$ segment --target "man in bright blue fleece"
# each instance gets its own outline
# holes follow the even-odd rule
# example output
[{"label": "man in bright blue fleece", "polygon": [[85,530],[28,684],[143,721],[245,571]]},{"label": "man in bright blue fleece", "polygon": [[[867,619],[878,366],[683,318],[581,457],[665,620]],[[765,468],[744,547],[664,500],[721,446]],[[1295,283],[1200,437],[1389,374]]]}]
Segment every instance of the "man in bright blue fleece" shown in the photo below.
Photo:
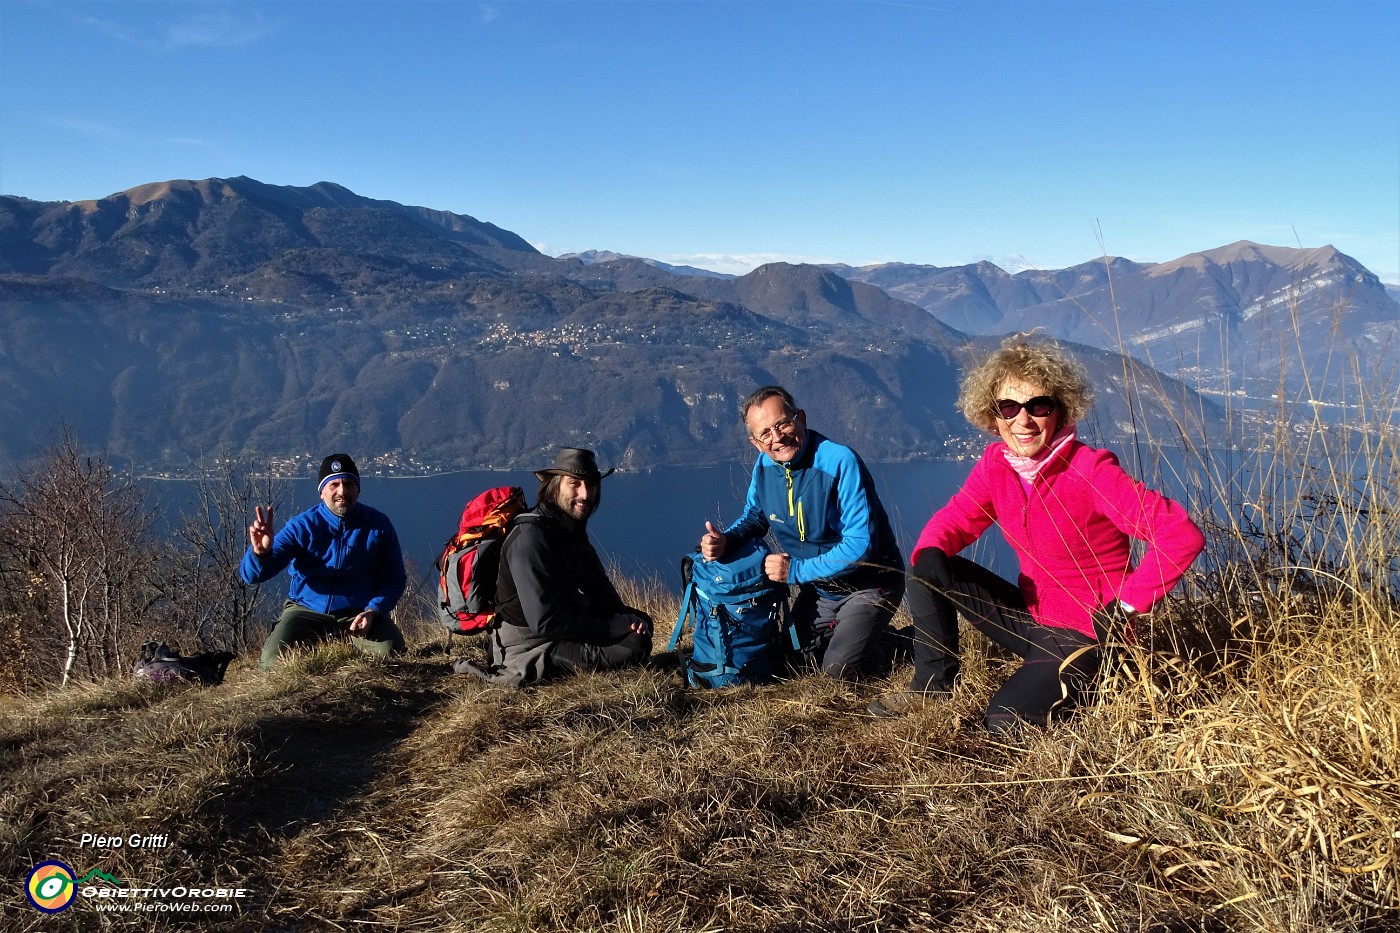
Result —
[{"label": "man in bright blue fleece", "polygon": [[270,671],[285,647],[318,642],[338,634],[348,634],[356,648],[381,658],[404,650],[404,637],[390,615],[406,588],[406,574],[397,533],[386,515],[359,502],[359,473],[352,459],[346,454],[332,454],[324,459],[318,473],[320,504],[294,517],[274,534],[274,508],[255,507],[255,517],[249,529],[250,543],[239,569],[240,579],[249,585],[267,582],[289,567],[290,589],[281,617],[264,644],[259,667]]},{"label": "man in bright blue fleece", "polygon": [[760,454],[754,466],[743,515],[722,533],[709,521],[700,542],[701,555],[714,560],[740,543],[772,533],[782,552],[766,557],[765,570],[770,579],[800,586],[791,614],[799,632],[810,631],[823,672],[844,680],[887,671],[893,641],[887,637],[890,620],[903,595],[905,582],[903,560],[887,516],[866,467],[855,452],[807,428],[805,414],[781,386],[766,386],[752,393],[740,406],[750,441]]}]

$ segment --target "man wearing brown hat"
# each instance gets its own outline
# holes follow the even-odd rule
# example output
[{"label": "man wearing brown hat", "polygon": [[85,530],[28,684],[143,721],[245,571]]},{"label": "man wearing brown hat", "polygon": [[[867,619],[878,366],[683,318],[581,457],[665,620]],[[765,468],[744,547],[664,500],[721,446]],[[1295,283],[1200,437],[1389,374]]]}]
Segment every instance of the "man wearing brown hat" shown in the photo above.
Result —
[{"label": "man wearing brown hat", "polygon": [[472,670],[494,682],[518,686],[569,673],[620,668],[645,661],[651,651],[652,621],[645,613],[624,605],[587,536],[587,520],[599,506],[602,479],[613,472],[601,473],[591,450],[561,447],[552,466],[534,473],[540,482],[537,507],[517,517],[502,547],[496,598],[496,623],[493,627],[490,671]]},{"label": "man wearing brown hat", "polygon": [[381,512],[359,502],[359,472],[347,454],[333,454],[323,459],[318,475],[320,504],[288,520],[281,530],[276,530],[273,506],[258,506],[248,532],[250,543],[239,569],[240,579],[249,586],[273,579],[285,568],[290,576],[288,599],[279,620],[264,644],[259,666],[266,671],[274,667],[283,648],[318,642],[336,635],[348,634],[356,648],[382,658],[404,650],[404,637],[390,615],[406,588],[406,574],[399,541],[391,521]]}]

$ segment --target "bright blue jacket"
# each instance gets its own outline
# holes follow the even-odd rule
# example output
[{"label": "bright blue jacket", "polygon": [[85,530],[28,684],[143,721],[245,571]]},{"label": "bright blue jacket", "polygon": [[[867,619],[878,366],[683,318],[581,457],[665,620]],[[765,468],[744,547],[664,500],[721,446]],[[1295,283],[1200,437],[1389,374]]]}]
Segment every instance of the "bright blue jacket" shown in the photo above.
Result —
[{"label": "bright blue jacket", "polygon": [[893,530],[865,465],[854,451],[809,429],[802,451],[788,464],[776,463],[764,453],[759,455],[753,469],[744,512],[725,532],[727,547],[772,533],[781,549],[792,557],[788,583],[815,583],[819,589],[848,591],[889,585],[890,575],[903,576],[904,564]]},{"label": "bright blue jacket", "polygon": [[358,502],[342,520],[322,503],[290,519],[275,535],[270,553],[261,559],[248,548],[239,569],[240,580],[249,585],[267,582],[288,567],[290,579],[288,598],[306,608],[333,616],[372,610],[388,616],[404,593],[407,581],[400,544],[394,527],[384,513]]}]

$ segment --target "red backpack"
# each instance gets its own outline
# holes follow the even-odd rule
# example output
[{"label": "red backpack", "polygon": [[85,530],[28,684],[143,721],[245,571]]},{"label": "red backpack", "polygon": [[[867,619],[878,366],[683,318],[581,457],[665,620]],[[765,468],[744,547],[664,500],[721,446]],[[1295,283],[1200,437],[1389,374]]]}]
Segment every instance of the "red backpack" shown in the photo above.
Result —
[{"label": "red backpack", "polygon": [[488,489],[467,503],[461,517],[458,533],[447,541],[435,565],[439,573],[439,599],[440,619],[450,631],[461,634],[474,634],[487,628],[494,616],[494,604],[501,545],[512,520],[525,509],[525,495],[519,486],[504,486]]}]

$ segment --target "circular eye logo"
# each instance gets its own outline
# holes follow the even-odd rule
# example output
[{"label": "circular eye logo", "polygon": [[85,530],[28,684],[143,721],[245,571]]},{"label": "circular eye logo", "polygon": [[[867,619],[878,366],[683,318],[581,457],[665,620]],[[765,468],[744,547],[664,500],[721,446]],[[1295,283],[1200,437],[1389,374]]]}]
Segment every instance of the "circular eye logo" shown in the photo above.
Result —
[{"label": "circular eye logo", "polygon": [[48,913],[57,913],[67,908],[75,897],[75,882],[73,870],[66,864],[56,861],[49,861],[37,865],[29,874],[26,884],[26,894],[31,904],[38,910]]}]

